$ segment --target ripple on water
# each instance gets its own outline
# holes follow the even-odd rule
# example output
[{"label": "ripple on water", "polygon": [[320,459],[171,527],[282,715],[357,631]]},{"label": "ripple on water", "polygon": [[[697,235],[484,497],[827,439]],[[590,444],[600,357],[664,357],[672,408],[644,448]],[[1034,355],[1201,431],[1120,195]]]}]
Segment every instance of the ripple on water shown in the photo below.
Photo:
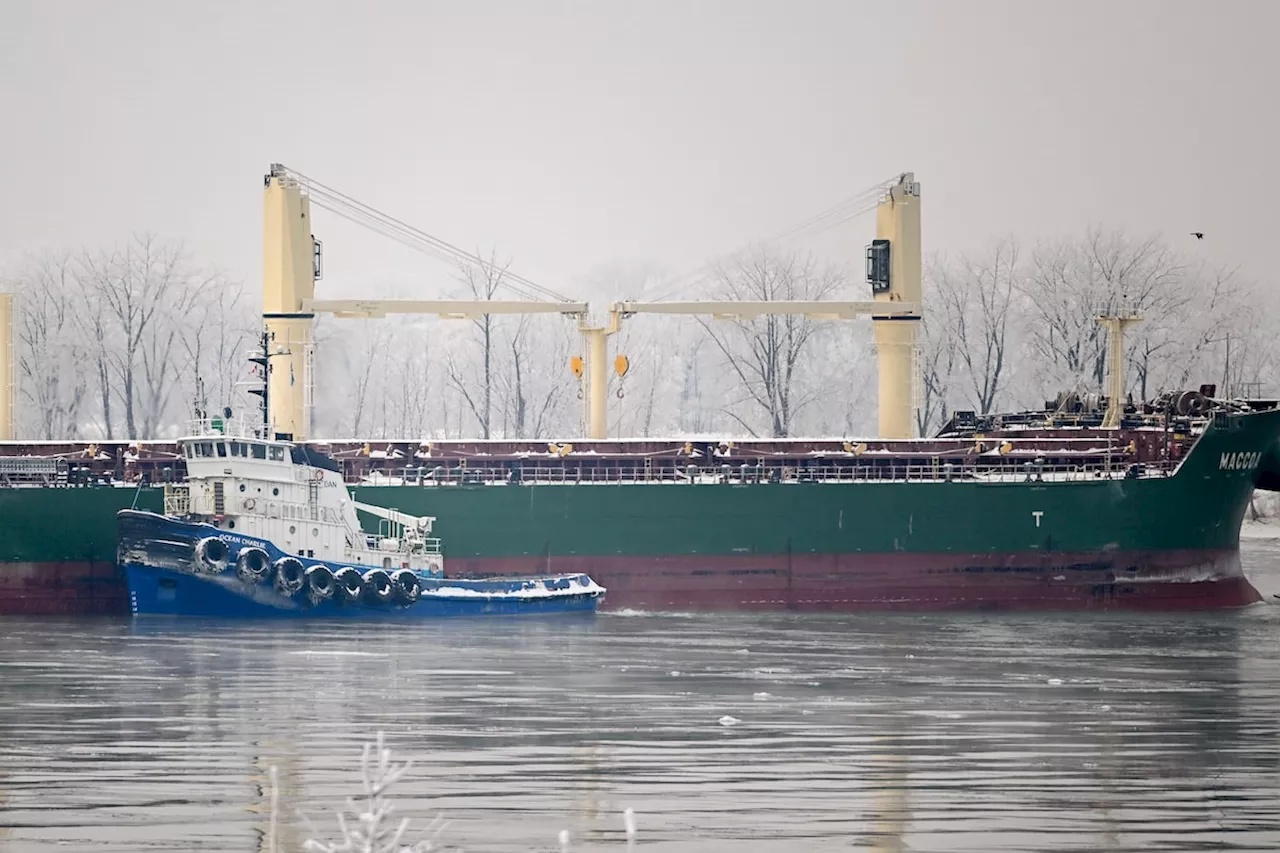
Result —
[{"label": "ripple on water", "polygon": [[[286,847],[301,849],[296,807],[324,816],[359,788],[355,758],[378,729],[416,766],[400,786],[399,812],[421,819],[442,811],[450,820],[445,839],[466,848],[499,851],[558,849],[558,832],[569,829],[575,850],[624,848],[623,808],[634,808],[640,841],[648,851],[903,850],[1280,850],[1280,606],[1230,613],[1170,617],[1126,614],[899,616],[698,615],[627,612],[584,621],[458,622],[412,626],[298,626],[9,619],[0,653],[0,851],[257,850],[265,824],[267,767],[278,767]],[[1280,542],[1250,542],[1245,563],[1264,587],[1280,590]]]}]

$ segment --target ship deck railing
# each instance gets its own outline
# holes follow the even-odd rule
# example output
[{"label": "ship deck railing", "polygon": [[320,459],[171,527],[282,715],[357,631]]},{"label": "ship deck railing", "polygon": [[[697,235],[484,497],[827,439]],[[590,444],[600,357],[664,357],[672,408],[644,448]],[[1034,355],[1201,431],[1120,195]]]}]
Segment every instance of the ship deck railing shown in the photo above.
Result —
[{"label": "ship deck railing", "polygon": [[[488,465],[469,464],[462,466],[347,467],[344,478],[347,485],[406,485],[428,487],[525,484],[530,485],[659,483],[672,484],[706,484],[935,482],[1009,483],[1034,481],[1059,482],[1161,478],[1171,476],[1177,468],[1178,460],[1142,462],[1118,456],[1110,461],[1096,458],[1065,463],[1038,464],[1021,459],[996,460],[960,463],[951,458],[896,460],[882,458],[868,461],[810,462],[757,464],[615,465],[593,461],[586,464],[545,464],[537,462],[505,462]],[[174,485],[167,477],[119,478],[107,472],[92,472],[66,460],[0,456],[0,488]]]},{"label": "ship deck railing", "polygon": [[67,485],[68,469],[65,460],[53,458],[21,457],[0,457],[0,486],[63,486]]},{"label": "ship deck railing", "polygon": [[847,483],[926,482],[1013,483],[1038,482],[1084,482],[1088,481],[1161,478],[1172,476],[1178,461],[1139,462],[1125,461],[1053,464],[1019,460],[979,465],[961,465],[941,459],[924,461],[900,462],[879,461],[866,464],[821,464],[797,466],[720,465],[654,469],[603,466],[572,468],[531,464],[496,466],[475,466],[430,469],[413,467],[369,472],[348,481],[352,485],[408,485],[412,486],[610,484],[649,483],[688,484]]}]

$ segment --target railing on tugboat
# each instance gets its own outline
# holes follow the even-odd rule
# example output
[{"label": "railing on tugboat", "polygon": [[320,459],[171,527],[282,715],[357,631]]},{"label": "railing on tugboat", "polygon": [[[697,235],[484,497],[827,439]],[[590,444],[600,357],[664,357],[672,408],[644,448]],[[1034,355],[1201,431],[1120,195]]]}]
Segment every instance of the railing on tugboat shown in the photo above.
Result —
[{"label": "railing on tugboat", "polygon": [[183,437],[187,438],[198,437],[217,438],[266,439],[265,429],[259,421],[251,421],[242,417],[207,417],[209,418],[190,419],[185,423]]},{"label": "railing on tugboat", "polygon": [[165,483],[164,488],[163,506],[165,515],[178,517],[185,516],[190,512],[190,491],[188,485]]},{"label": "railing on tugboat", "polygon": [[[365,543],[367,550],[389,555],[404,553],[401,547],[407,541],[400,537],[378,534],[365,533]],[[426,554],[441,554],[442,538],[425,538],[420,540],[421,546],[420,552]]]}]

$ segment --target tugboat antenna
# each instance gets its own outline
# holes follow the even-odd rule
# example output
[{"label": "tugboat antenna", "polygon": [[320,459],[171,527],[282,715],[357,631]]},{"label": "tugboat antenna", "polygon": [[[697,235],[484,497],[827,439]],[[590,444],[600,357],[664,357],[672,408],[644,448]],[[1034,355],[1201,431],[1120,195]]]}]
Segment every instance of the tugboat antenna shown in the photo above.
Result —
[{"label": "tugboat antenna", "polygon": [[259,354],[254,355],[249,358],[250,362],[261,366],[262,370],[261,383],[260,387],[250,388],[249,393],[261,397],[262,429],[261,437],[270,438],[269,405],[269,384],[270,372],[269,333],[265,326],[261,333]]}]

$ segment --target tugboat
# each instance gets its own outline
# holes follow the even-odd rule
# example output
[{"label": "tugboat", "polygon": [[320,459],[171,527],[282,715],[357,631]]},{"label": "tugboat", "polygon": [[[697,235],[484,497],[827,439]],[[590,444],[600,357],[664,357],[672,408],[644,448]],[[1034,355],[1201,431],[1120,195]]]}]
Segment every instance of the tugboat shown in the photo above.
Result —
[{"label": "tugboat", "polygon": [[[184,483],[165,485],[163,514],[132,509],[117,512],[117,561],[126,575],[132,614],[219,617],[263,617],[409,619],[490,614],[507,615],[594,611],[606,591],[585,574],[473,580],[445,578],[440,538],[432,536],[434,519],[353,501],[336,462],[318,451],[232,420],[229,410],[224,418],[199,419],[178,443],[188,473]],[[378,535],[365,533],[359,512],[380,519]]]}]

